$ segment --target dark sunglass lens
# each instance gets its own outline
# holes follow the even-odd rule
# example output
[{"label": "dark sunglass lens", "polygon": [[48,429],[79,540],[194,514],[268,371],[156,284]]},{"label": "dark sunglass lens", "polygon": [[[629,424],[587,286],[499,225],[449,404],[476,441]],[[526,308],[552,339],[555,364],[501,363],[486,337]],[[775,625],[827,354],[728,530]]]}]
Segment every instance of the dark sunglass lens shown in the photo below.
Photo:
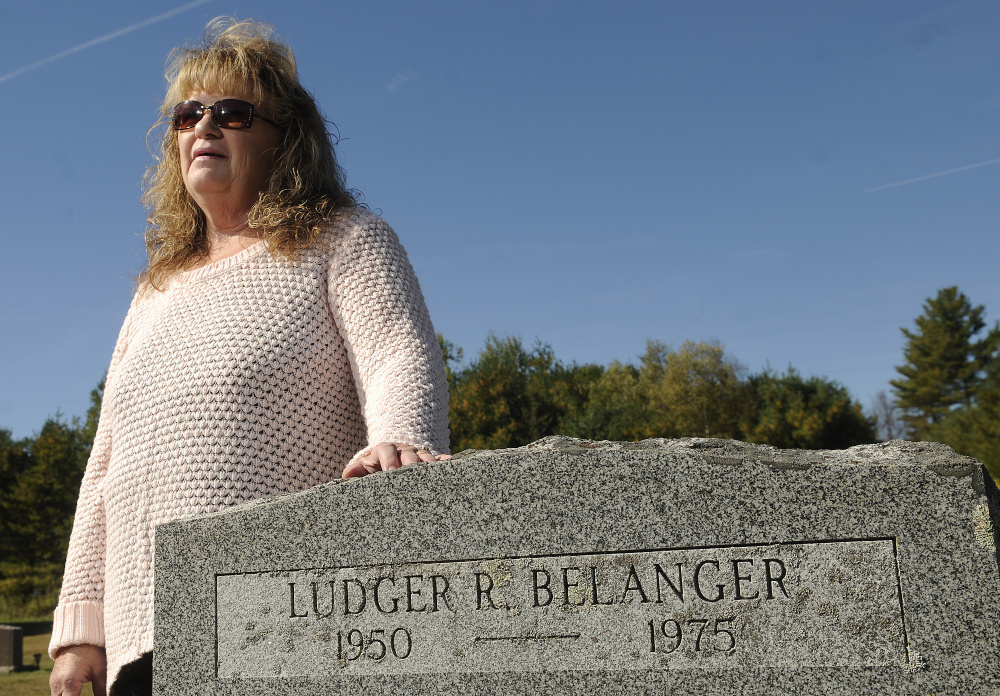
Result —
[{"label": "dark sunglass lens", "polygon": [[173,125],[174,129],[187,129],[195,126],[202,117],[202,106],[199,102],[189,101],[177,105],[174,110]]},{"label": "dark sunglass lens", "polygon": [[233,129],[242,129],[249,128],[252,122],[253,106],[249,103],[241,100],[227,99],[214,103],[213,112],[215,123],[221,127]]}]

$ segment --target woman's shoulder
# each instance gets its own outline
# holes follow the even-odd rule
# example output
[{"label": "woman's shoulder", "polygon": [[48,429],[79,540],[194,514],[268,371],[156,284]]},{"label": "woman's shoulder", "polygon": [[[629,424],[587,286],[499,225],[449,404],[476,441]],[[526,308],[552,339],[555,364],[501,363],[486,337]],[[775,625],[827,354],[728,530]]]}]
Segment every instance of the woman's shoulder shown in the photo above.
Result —
[{"label": "woman's shoulder", "polygon": [[339,211],[331,216],[317,246],[325,253],[337,254],[358,246],[379,245],[399,246],[399,240],[395,233],[384,219],[367,209],[361,207]]},{"label": "woman's shoulder", "polygon": [[366,208],[356,207],[335,212],[328,223],[327,229],[328,233],[333,235],[356,234],[361,232],[379,229],[391,229],[383,218]]}]

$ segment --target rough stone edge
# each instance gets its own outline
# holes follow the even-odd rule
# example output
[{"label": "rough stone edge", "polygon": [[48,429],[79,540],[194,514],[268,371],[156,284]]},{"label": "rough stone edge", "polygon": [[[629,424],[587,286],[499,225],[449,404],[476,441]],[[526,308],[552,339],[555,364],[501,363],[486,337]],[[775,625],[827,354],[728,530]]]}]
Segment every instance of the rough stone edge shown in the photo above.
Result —
[{"label": "rough stone edge", "polygon": [[[817,464],[829,465],[924,466],[940,476],[955,477],[971,476],[973,489],[980,495],[986,495],[985,480],[994,483],[977,460],[957,453],[950,447],[941,443],[894,440],[877,444],[859,445],[840,450],[779,449],[773,446],[726,439],[693,437],[676,439],[652,438],[636,442],[581,439],[562,435],[547,436],[523,447],[489,450],[466,449],[454,455],[447,463],[437,462],[417,463],[379,476],[397,476],[406,475],[427,466],[442,466],[461,461],[471,461],[498,453],[526,453],[549,452],[566,455],[581,455],[596,452],[620,452],[659,451],[699,457],[708,463],[738,466],[751,462],[765,464],[777,470],[805,471]],[[369,477],[356,480],[338,479],[301,491],[265,497],[204,515],[182,518],[166,523],[170,525],[194,519],[205,519],[228,514],[237,509],[245,511],[274,504],[278,501],[304,495],[314,495],[317,490],[346,485],[358,485]],[[990,508],[994,519],[1000,519],[1000,503]]]},{"label": "rough stone edge", "polygon": [[981,465],[977,460],[958,453],[947,445],[933,442],[915,442],[898,440],[834,450],[781,449],[772,446],[725,439],[692,437],[675,439],[655,438],[636,442],[596,441],[558,435],[546,437],[522,447],[496,450],[467,449],[455,455],[452,461],[472,458],[496,452],[541,451],[552,451],[564,454],[583,454],[597,450],[628,452],[642,450],[656,450],[681,453],[695,453],[710,461],[734,464],[749,461],[761,462],[779,468],[805,469],[814,464],[873,464],[896,465],[916,464],[926,466],[942,476],[968,476],[977,471]]}]

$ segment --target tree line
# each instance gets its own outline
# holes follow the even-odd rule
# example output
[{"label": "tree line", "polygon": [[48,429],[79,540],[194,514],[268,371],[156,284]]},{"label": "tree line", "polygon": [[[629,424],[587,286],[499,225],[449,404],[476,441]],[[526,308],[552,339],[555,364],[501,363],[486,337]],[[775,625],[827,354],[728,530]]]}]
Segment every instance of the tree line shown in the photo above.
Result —
[{"label": "tree line", "polygon": [[639,440],[648,438],[705,437],[736,439],[788,448],[829,449],[876,441],[876,418],[866,415],[844,386],[822,377],[804,377],[791,367],[782,374],[769,369],[752,375],[719,344],[710,342],[687,342],[676,349],[651,340],[637,364],[614,362],[607,366],[559,362],[549,346],[539,343],[528,349],[519,338],[490,335],[477,358],[460,367],[461,351],[442,339],[451,396],[450,417],[452,450],[517,447],[553,433],[598,440]]},{"label": "tree line", "polygon": [[[804,376],[795,370],[750,372],[716,342],[689,342],[675,348],[651,340],[636,363],[581,364],[560,362],[550,346],[539,342],[527,347],[518,337],[490,335],[476,358],[464,363],[462,350],[439,335],[449,384],[452,451],[516,447],[555,433],[596,440],[630,440],[695,436],[737,439],[785,448],[835,449],[897,437],[943,442],[984,462],[996,478],[1000,476],[1000,325],[986,327],[984,307],[974,305],[953,286],[928,299],[913,327],[902,329],[906,342],[898,379],[891,381],[893,396],[880,392],[867,413],[842,385],[824,377]],[[55,605],[74,512],[77,493],[96,430],[104,383],[91,392],[91,405],[84,419],[50,418],[35,436],[14,441],[9,431],[0,429],[0,621],[43,614]]]},{"label": "tree line", "polygon": [[55,607],[67,550],[79,488],[96,431],[103,392],[103,381],[90,395],[91,403],[85,418],[67,421],[58,415],[48,420],[34,437],[13,440],[9,430],[0,429],[0,622],[41,616]]}]

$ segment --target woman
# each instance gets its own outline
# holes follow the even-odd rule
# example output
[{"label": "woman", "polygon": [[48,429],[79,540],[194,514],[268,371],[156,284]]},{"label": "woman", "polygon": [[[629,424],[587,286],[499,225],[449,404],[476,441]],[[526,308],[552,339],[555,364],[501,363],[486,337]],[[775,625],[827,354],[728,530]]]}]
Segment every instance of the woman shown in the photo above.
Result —
[{"label": "woman", "polygon": [[311,96],[299,84],[292,53],[263,24],[218,21],[210,23],[204,47],[179,51],[168,68],[161,158],[148,173],[144,200],[151,210],[147,239],[149,262],[120,334],[108,373],[98,431],[81,490],[50,650],[56,662],[50,682],[52,694],[79,694],[82,683],[92,680],[97,694],[110,682],[113,696],[151,691],[153,527],[168,520],[206,513],[261,496],[300,490],[341,475],[345,478],[446,457],[448,396],[441,353],[413,271],[394,233],[380,218],[358,207],[345,186],[322,118]]}]

